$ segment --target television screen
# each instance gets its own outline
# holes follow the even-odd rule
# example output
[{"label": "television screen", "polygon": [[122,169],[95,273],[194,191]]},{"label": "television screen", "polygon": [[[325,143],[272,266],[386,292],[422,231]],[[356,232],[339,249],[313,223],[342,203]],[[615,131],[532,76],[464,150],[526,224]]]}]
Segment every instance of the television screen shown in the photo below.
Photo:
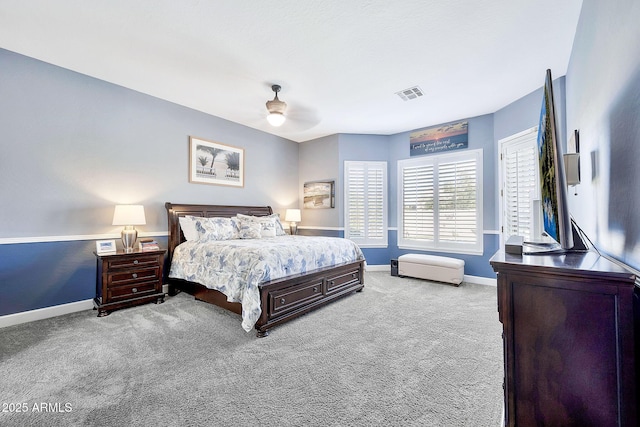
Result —
[{"label": "television screen", "polygon": [[539,166],[540,198],[540,206],[543,228],[547,241],[539,242],[527,242],[528,249],[523,248],[523,253],[539,253],[564,252],[572,249],[574,245],[573,225],[569,214],[563,156],[557,129],[551,71],[547,69],[540,115],[537,143]]},{"label": "television screen", "polygon": [[537,142],[538,148],[541,201],[543,228],[546,235],[561,244],[561,239],[559,229],[559,194],[557,186],[558,184],[558,172],[556,164],[557,139],[555,133],[555,118],[553,102],[553,97],[550,78],[548,76],[545,88],[541,110]]}]

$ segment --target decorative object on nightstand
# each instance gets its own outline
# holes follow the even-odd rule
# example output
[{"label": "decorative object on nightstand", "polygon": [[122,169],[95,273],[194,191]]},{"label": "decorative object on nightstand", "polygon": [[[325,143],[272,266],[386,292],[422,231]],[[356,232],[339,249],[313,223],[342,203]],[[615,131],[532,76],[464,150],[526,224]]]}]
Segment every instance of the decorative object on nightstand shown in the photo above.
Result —
[{"label": "decorative object on nightstand", "polygon": [[143,252],[158,250],[160,249],[159,244],[154,239],[150,238],[142,238],[140,239],[139,240],[138,249]]},{"label": "decorative object on nightstand", "polygon": [[106,316],[113,310],[150,302],[155,300],[156,304],[164,302],[165,293],[162,291],[163,269],[166,250],[165,249],[151,250],[127,252],[120,251],[109,254],[99,254],[95,252],[97,259],[96,294],[94,301],[94,306],[98,311],[98,317]]},{"label": "decorative object on nightstand", "polygon": [[300,209],[287,209],[286,212],[285,217],[285,221],[288,221],[290,224],[290,231],[291,235],[296,235],[297,233],[297,223],[301,221],[301,214]]},{"label": "decorative object on nightstand", "polygon": [[137,225],[145,225],[146,223],[144,209],[142,205],[116,205],[115,207],[112,225],[123,225],[125,226],[121,233],[121,237],[125,252],[130,253],[132,252],[137,238],[137,231],[134,226]]}]

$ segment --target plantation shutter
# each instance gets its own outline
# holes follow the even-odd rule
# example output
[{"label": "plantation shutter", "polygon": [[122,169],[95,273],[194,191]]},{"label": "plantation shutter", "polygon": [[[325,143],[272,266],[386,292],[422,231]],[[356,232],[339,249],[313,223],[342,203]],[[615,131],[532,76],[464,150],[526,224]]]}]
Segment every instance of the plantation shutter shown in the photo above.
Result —
[{"label": "plantation shutter", "polygon": [[387,194],[387,180],[386,176],[387,166],[386,162],[367,162],[345,161],[345,237],[350,239],[362,246],[377,247],[387,247]]},{"label": "plantation shutter", "polygon": [[479,254],[483,252],[482,213],[482,150],[470,150],[459,153],[424,157],[402,160],[398,163],[399,215],[399,223],[398,246],[404,249],[416,249]]},{"label": "plantation shutter", "polygon": [[431,164],[426,164],[407,167],[402,169],[402,180],[403,184],[402,191],[402,227],[403,238],[407,239],[427,241],[433,241],[435,236],[434,193],[434,179],[433,172],[435,167]]},{"label": "plantation shutter", "polygon": [[502,152],[503,184],[503,231],[505,240],[512,236],[523,236],[525,240],[530,240],[533,227],[533,215],[532,200],[537,197],[539,186],[537,175],[536,134],[529,133],[504,144]]},{"label": "plantation shutter", "polygon": [[477,226],[476,209],[476,162],[474,158],[467,161],[449,162],[439,164],[438,179],[439,232],[440,241],[475,243],[477,239],[476,230]]}]

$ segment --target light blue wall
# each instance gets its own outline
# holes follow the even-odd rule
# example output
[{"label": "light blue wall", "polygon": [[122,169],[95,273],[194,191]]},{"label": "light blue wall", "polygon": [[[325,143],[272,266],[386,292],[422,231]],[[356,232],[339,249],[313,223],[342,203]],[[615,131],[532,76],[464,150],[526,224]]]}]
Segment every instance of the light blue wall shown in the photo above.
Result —
[{"label": "light blue wall", "polygon": [[[497,141],[538,125],[539,123],[545,77],[545,69],[540,68],[540,88],[529,94],[524,96],[494,113],[494,140]],[[556,106],[557,114],[558,132],[562,141],[565,142],[567,133],[566,130],[566,118],[565,109],[566,105],[565,88],[565,76],[553,76],[554,101]]]},{"label": "light blue wall", "polygon": [[566,78],[567,106],[567,127],[569,131],[577,129],[580,135],[580,164],[582,179],[577,189],[578,195],[570,200],[571,211],[578,223],[601,251],[610,254],[634,268],[640,270],[640,45],[640,3],[636,0],[618,0],[610,3],[597,0],[584,0]]},{"label": "light blue wall", "polygon": [[[167,220],[164,203],[250,204],[271,205],[278,214],[298,203],[298,158],[299,144],[209,115],[14,53],[0,49],[0,178],[3,204],[0,213],[0,287],[0,315],[89,299],[95,296],[95,243],[90,236],[117,235],[122,227],[111,226],[114,205],[118,203],[139,203],[145,206],[147,225],[137,227],[141,232],[156,235],[161,244],[166,244]],[[242,148],[245,152],[245,188],[194,184],[188,183],[188,143],[190,135]]]},{"label": "light blue wall", "polygon": [[[338,207],[331,209],[303,209],[303,186],[305,182],[325,180],[333,180],[336,184],[336,201],[339,199],[340,190],[337,185],[340,181],[341,167],[338,159],[339,153],[339,135],[333,135],[301,143],[299,149],[299,164],[305,166],[300,168],[298,186],[299,190],[298,197],[299,208],[301,209],[301,227],[312,225],[316,227],[337,227],[341,220],[340,212],[338,211]],[[299,232],[303,234],[303,228]]]}]

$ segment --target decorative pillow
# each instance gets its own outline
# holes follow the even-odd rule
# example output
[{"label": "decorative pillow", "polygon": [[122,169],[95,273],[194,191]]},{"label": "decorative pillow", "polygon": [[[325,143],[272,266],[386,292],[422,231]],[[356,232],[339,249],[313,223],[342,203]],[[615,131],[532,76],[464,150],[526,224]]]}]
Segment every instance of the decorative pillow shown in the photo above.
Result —
[{"label": "decorative pillow", "polygon": [[260,223],[255,221],[247,220],[240,220],[238,226],[239,224],[239,237],[242,239],[260,239],[262,236],[262,227]]},{"label": "decorative pillow", "polygon": [[237,214],[237,218],[244,221],[248,221],[259,222],[262,226],[262,237],[268,237],[281,236],[286,234],[282,225],[279,218],[279,214],[273,214],[266,216],[252,216],[241,214]]},{"label": "decorative pillow", "polygon": [[286,235],[286,233],[282,224],[280,220],[280,215],[275,213],[267,217],[272,218],[276,219],[276,235],[278,236],[282,236]]},{"label": "decorative pillow", "polygon": [[275,219],[271,218],[257,222],[260,224],[261,228],[261,236],[264,237],[275,237],[276,235],[276,223]]},{"label": "decorative pillow", "polygon": [[184,236],[187,241],[195,241],[199,240],[199,234],[195,223],[196,217],[190,216],[185,216],[183,217],[179,217],[180,226]]},{"label": "decorative pillow", "polygon": [[197,218],[195,222],[199,236],[199,240],[204,241],[229,240],[239,238],[238,226],[235,220],[231,218],[226,218],[212,217],[210,218]]}]

